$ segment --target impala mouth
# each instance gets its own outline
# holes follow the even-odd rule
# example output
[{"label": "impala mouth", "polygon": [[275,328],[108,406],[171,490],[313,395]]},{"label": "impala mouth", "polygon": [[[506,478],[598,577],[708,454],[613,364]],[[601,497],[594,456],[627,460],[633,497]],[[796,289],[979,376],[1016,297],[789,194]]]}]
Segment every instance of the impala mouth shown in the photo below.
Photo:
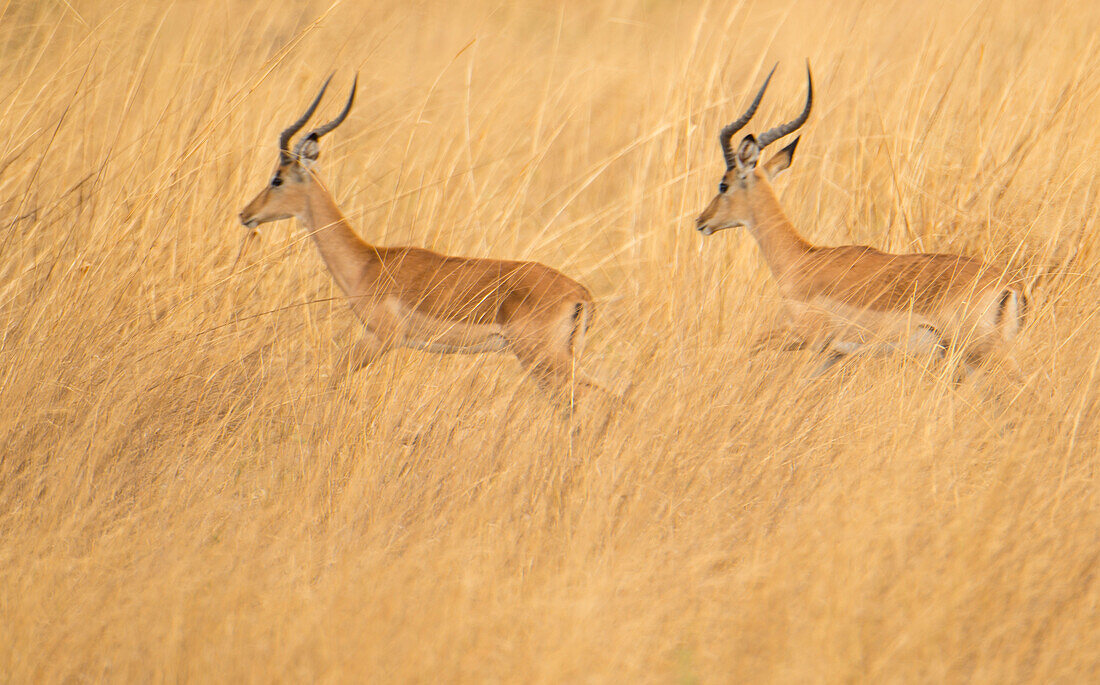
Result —
[{"label": "impala mouth", "polygon": [[247,228],[251,230],[256,229],[260,222],[255,219],[251,219],[246,221],[242,221],[243,225]]},{"label": "impala mouth", "polygon": [[735,222],[722,224],[717,226],[708,224],[709,225],[698,226],[697,230],[705,236],[709,236],[723,230],[724,230],[747,226],[744,222],[736,221]]}]

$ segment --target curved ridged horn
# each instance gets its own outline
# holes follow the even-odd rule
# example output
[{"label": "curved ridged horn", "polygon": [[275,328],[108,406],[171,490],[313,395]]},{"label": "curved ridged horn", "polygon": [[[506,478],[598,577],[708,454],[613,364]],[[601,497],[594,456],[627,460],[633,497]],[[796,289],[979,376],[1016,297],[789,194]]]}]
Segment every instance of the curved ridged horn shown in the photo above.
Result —
[{"label": "curved ridged horn", "polygon": [[341,113],[334,119],[314,129],[301,139],[295,148],[295,154],[297,154],[302,144],[307,140],[317,140],[324,135],[330,132],[342,123],[346,118],[353,104],[356,92],[357,84],[357,74],[356,74],[349,97]]},{"label": "curved ridged horn", "polygon": [[291,153],[289,146],[290,138],[303,127],[315,111],[319,104],[332,77],[331,73],[317,95],[305,112],[301,117],[282,132],[279,137],[279,145],[280,155],[287,156]]},{"label": "curved ridged horn", "polygon": [[755,113],[761,101],[763,95],[779,63],[775,64],[754,99],[748,108],[739,118],[722,129],[719,138],[728,170],[734,167],[735,153],[730,146],[730,141],[734,133],[746,125]]},{"label": "curved ridged horn", "polygon": [[801,114],[795,119],[783,125],[767,130],[757,138],[757,144],[762,149],[774,141],[799,129],[806,121],[811,111],[813,98],[813,86],[809,63],[807,61],[807,84],[808,90],[805,106]]}]

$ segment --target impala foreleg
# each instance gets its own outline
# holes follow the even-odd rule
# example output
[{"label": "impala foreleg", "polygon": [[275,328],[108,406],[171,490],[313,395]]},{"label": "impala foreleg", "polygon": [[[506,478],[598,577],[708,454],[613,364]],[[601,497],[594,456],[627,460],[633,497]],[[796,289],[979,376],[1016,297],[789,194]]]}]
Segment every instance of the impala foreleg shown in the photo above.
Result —
[{"label": "impala foreleg", "polygon": [[782,352],[804,350],[808,345],[807,341],[789,326],[778,326],[755,336],[749,351],[750,357],[764,351],[778,351]]},{"label": "impala foreleg", "polygon": [[829,351],[825,359],[809,373],[809,379],[818,378],[839,362],[845,359],[848,355],[844,353],[835,351]]},{"label": "impala foreleg", "polygon": [[859,356],[866,357],[875,357],[887,355],[899,351],[911,356],[933,355],[940,359],[946,355],[946,345],[940,332],[933,326],[926,324],[920,324],[907,337],[900,341],[890,341],[866,343],[832,340],[824,350],[827,355],[826,359],[810,374],[810,378],[816,378],[841,361],[847,362]]},{"label": "impala foreleg", "polygon": [[373,333],[367,332],[359,339],[343,352],[333,368],[330,379],[330,389],[335,388],[347,377],[376,360],[388,350],[389,346]]}]

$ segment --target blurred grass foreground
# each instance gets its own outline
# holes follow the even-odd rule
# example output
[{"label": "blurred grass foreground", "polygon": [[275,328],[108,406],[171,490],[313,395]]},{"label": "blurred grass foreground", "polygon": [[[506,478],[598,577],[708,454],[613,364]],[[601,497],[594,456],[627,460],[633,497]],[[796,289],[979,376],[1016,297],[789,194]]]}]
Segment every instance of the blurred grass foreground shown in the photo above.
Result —
[{"label": "blurred grass foreground", "polygon": [[[1100,5],[1090,0],[978,2],[483,2],[136,2],[15,0],[0,4],[0,667],[4,681],[937,682],[1081,682],[1100,679],[1098,302],[1100,151]],[[749,341],[776,318],[781,299],[752,239],[740,230],[701,240],[691,221],[713,194],[723,167],[716,134],[745,104],[775,60],[782,63],[753,124],[760,128],[794,117],[803,102],[803,60],[813,63],[818,96],[792,169],[775,185],[800,232],[819,244],[865,243],[885,250],[959,252],[1045,278],[1037,285],[1030,320],[1014,348],[1025,377],[1011,383],[996,367],[957,387],[946,365],[899,356],[859,361],[811,382],[808,353],[748,355]],[[456,255],[539,260],[586,284],[598,298],[583,367],[629,394],[620,410],[593,404],[566,418],[509,355],[445,356],[399,350],[325,393],[332,362],[360,333],[309,238],[293,220],[269,225],[233,271],[243,231],[235,215],[268,178],[279,131],[298,115],[329,71],[339,93],[360,73],[360,97],[347,122],[326,140],[319,171],[361,236],[380,245],[413,244]]]}]

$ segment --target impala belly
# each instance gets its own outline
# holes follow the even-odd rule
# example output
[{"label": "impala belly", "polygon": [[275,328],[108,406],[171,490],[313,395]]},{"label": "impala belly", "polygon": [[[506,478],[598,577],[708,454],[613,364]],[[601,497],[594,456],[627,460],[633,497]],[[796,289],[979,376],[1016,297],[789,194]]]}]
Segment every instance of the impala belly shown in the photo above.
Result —
[{"label": "impala belly", "polygon": [[833,348],[848,353],[866,344],[904,345],[920,329],[939,330],[931,318],[915,311],[880,311],[857,307],[825,297],[818,297],[808,301],[788,300],[787,304],[792,317],[799,322],[799,328],[814,330],[822,341],[828,340]]},{"label": "impala belly", "polygon": [[438,353],[473,353],[499,351],[506,349],[507,343],[500,325],[492,324],[486,325],[465,323],[436,317],[418,310],[396,298],[388,298],[383,305],[386,327],[393,332],[394,344],[404,347]]}]

